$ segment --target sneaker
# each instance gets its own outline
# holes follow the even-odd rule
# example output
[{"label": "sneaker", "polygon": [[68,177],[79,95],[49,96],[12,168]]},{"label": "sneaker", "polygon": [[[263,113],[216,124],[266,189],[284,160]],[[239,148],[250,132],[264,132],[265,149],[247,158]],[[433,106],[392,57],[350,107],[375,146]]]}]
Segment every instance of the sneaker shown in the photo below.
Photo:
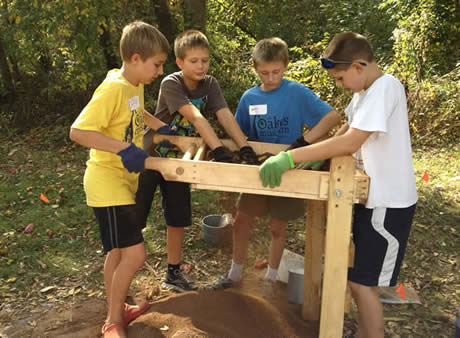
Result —
[{"label": "sneaker", "polygon": [[185,278],[180,270],[177,270],[172,273],[167,273],[167,274],[166,278],[162,284],[162,288],[166,289],[173,290],[180,293],[190,291],[196,290],[197,289],[193,282],[190,282]]},{"label": "sneaker", "polygon": [[215,282],[211,284],[209,288],[215,290],[237,287],[241,284],[241,281],[235,281],[229,278],[227,273],[224,275],[220,276]]}]

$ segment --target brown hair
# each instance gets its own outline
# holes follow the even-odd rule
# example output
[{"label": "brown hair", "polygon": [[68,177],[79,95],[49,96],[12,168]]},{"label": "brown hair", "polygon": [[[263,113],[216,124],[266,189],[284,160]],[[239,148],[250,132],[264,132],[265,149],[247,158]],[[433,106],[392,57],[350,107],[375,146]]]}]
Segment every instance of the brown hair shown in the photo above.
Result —
[{"label": "brown hair", "polygon": [[273,37],[260,40],[255,46],[252,55],[252,61],[255,68],[259,62],[271,62],[282,61],[286,66],[289,62],[288,53],[288,47],[285,41],[277,37]]},{"label": "brown hair", "polygon": [[[359,34],[352,32],[343,32],[335,35],[323,53],[323,57],[326,58],[337,61],[346,61],[353,62],[357,60],[363,60],[369,62],[374,61],[373,51],[367,38]],[[351,64],[336,64],[335,69],[344,70],[348,68]]]},{"label": "brown hair", "polygon": [[174,52],[176,57],[180,59],[185,59],[185,53],[187,49],[196,48],[200,48],[209,49],[209,43],[207,37],[201,32],[197,30],[186,30],[176,37],[174,44]]},{"label": "brown hair", "polygon": [[142,21],[136,21],[131,23],[130,23],[123,28],[122,35],[120,41],[120,54],[123,61],[129,62],[131,58],[134,54],[139,54],[142,60],[144,61],[148,58],[158,53],[163,52],[168,55],[170,48],[168,41],[162,33],[154,27]]}]

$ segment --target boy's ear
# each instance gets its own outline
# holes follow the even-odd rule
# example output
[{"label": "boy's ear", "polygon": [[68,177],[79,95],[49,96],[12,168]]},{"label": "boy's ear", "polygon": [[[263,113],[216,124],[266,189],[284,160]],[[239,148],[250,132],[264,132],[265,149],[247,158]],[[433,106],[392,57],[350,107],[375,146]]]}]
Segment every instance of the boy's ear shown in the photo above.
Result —
[{"label": "boy's ear", "polygon": [[132,55],[130,59],[130,62],[135,64],[136,63],[140,61],[141,61],[141,59],[140,54],[136,53]]},{"label": "boy's ear", "polygon": [[184,61],[183,59],[176,57],[176,63],[179,68],[182,69]]},{"label": "boy's ear", "polygon": [[357,62],[356,62],[352,64],[351,67],[355,67],[355,68],[359,73],[363,71],[365,66],[364,66],[361,64]]}]

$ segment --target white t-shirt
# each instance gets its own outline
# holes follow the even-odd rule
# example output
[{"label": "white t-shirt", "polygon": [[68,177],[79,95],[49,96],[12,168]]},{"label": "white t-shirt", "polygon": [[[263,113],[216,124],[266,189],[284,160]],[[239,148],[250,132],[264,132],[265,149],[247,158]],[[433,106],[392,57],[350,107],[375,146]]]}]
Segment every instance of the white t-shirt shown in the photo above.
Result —
[{"label": "white t-shirt", "polygon": [[390,208],[404,208],[415,204],[417,200],[417,194],[412,159],[411,144],[409,130],[406,98],[403,86],[396,78],[389,74],[385,74],[376,80],[365,92],[355,93],[345,112],[348,117],[348,123],[350,128],[373,132],[361,146],[355,155],[357,166],[363,168],[370,179],[369,197],[366,204],[367,208],[385,207]]}]

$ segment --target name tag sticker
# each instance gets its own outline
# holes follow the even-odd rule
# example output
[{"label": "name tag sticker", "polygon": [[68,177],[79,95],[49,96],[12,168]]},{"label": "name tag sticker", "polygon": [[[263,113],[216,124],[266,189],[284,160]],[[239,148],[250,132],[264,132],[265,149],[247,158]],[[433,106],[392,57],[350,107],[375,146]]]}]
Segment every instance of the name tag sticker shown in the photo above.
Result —
[{"label": "name tag sticker", "polygon": [[265,104],[261,104],[263,105],[250,105],[249,108],[249,115],[266,115],[267,113],[267,105]]},{"label": "name tag sticker", "polygon": [[140,107],[139,96],[135,96],[130,98],[129,97],[128,102],[130,111],[133,111]]}]

